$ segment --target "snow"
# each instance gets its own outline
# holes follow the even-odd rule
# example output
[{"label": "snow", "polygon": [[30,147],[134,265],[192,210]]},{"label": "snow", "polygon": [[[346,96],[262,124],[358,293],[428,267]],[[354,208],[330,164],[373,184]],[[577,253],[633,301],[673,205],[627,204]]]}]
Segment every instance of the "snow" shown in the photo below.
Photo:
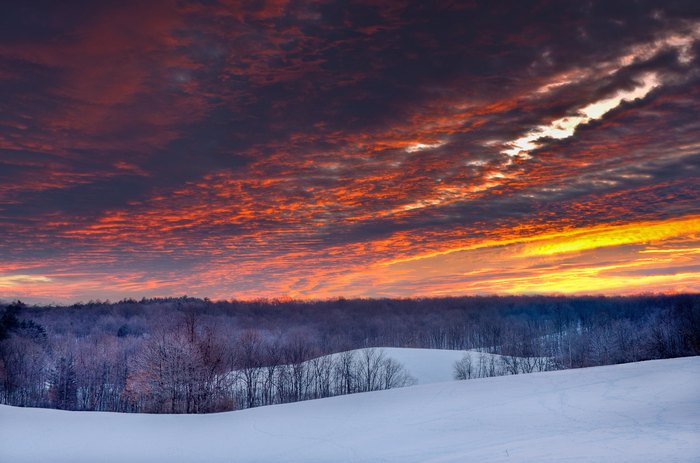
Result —
[{"label": "snow", "polygon": [[[454,380],[454,363],[462,358],[467,352],[463,351],[432,349],[390,348],[382,348],[384,355],[395,360],[400,363],[413,378],[415,378],[418,384],[427,384]],[[472,352],[468,353],[473,356],[478,354]]]},{"label": "snow", "polygon": [[602,367],[429,384],[390,390],[210,415],[138,415],[0,407],[0,461],[17,463],[34,462],[270,462],[621,462],[700,462],[700,356]]},{"label": "snow", "polygon": [[[495,362],[495,376],[500,376],[508,374],[504,369],[501,363],[502,355],[484,353],[474,350],[449,350],[439,349],[378,347],[372,348],[382,352],[385,357],[394,359],[401,364],[412,378],[416,380],[416,384],[429,384],[454,380],[454,364],[466,355],[470,356],[476,376],[480,361],[490,362],[492,358]],[[356,358],[361,357],[362,351],[367,349],[358,349],[351,352],[356,352]],[[339,354],[331,354],[332,359]]]},{"label": "snow", "polygon": [[[360,360],[364,351],[372,350],[386,358],[390,358],[398,362],[415,382],[411,384],[429,384],[454,380],[455,362],[461,360],[465,355],[469,355],[472,361],[475,377],[476,377],[480,361],[488,363],[493,359],[495,363],[495,376],[500,376],[508,374],[504,369],[501,363],[502,355],[485,353],[474,350],[455,350],[415,348],[370,347],[346,351],[353,353],[356,362]],[[329,357],[332,361],[338,361],[342,352],[323,356],[321,358]],[[263,380],[264,372],[259,380],[262,385]],[[306,367],[311,367],[309,360]],[[231,374],[236,375],[235,370]]]},{"label": "snow", "polygon": [[[462,358],[465,354],[469,354],[472,358],[473,363],[477,365],[480,353],[475,351],[433,349],[411,348],[399,348],[381,347],[376,350],[383,352],[384,356],[395,360],[400,363],[411,376],[415,379],[417,384],[428,384],[440,382],[450,381],[454,379],[454,363]],[[499,358],[501,356],[490,354],[482,354],[489,358],[494,357]],[[363,349],[358,349],[354,351],[358,357]]]}]

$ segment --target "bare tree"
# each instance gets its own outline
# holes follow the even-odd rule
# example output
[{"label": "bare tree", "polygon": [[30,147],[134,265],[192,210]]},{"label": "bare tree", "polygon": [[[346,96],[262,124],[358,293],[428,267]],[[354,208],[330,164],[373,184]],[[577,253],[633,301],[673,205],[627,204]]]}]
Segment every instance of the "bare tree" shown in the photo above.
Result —
[{"label": "bare tree", "polygon": [[391,358],[385,358],[381,366],[380,378],[381,382],[381,387],[384,389],[390,389],[400,387],[404,387],[416,384],[416,380],[411,376],[408,373],[400,363]]},{"label": "bare tree", "polygon": [[52,407],[65,410],[75,410],[77,407],[77,381],[75,367],[75,361],[73,352],[68,350],[59,353],[49,376],[49,397]]},{"label": "bare tree", "polygon": [[454,378],[458,380],[462,380],[471,379],[473,374],[473,364],[471,355],[467,351],[462,358],[454,363]]},{"label": "bare tree", "polygon": [[258,389],[263,371],[264,361],[263,341],[258,331],[251,330],[246,330],[238,337],[236,348],[235,365],[244,382],[245,388],[245,402],[244,406],[248,408],[256,406],[258,397]]},{"label": "bare tree", "polygon": [[284,365],[281,371],[289,387],[285,388],[288,395],[287,400],[292,401],[296,401],[303,400],[306,394],[310,380],[307,370],[307,366],[306,361],[313,357],[313,345],[308,334],[301,332],[297,332],[292,334],[282,348]]},{"label": "bare tree", "polygon": [[148,340],[134,360],[127,382],[126,390],[131,399],[147,411],[178,413],[195,413],[219,410],[232,407],[228,386],[229,378],[227,374],[231,367],[225,345],[217,340],[210,330],[193,330],[191,325],[186,323],[169,330],[163,329],[158,331]]},{"label": "bare tree", "polygon": [[276,382],[279,376],[280,364],[282,360],[282,353],[281,348],[277,340],[269,341],[265,344],[263,353],[264,357],[264,361],[262,387],[262,404],[267,405],[275,403],[275,398]]},{"label": "bare tree", "polygon": [[357,392],[357,380],[355,352],[353,351],[345,351],[336,355],[336,361],[334,370],[335,374],[336,390],[338,394],[348,394]]},{"label": "bare tree", "polygon": [[310,371],[312,382],[313,393],[312,394],[314,398],[320,398],[329,397],[331,394],[332,383],[334,367],[332,358],[329,356],[320,356],[309,361]]},{"label": "bare tree", "polygon": [[0,376],[3,402],[21,406],[47,406],[46,390],[44,386],[48,383],[49,360],[46,352],[42,346],[24,337],[14,336],[0,343],[0,360],[4,367]]}]

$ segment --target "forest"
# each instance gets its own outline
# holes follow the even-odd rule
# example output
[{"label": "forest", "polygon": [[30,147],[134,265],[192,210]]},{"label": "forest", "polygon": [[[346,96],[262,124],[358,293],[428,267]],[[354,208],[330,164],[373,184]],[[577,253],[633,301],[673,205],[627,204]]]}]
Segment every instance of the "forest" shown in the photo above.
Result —
[{"label": "forest", "polygon": [[[33,306],[18,301],[0,304],[0,403],[28,407],[44,407],[73,410],[162,413],[208,413],[404,386],[414,382],[400,364],[382,354],[381,347],[413,347],[477,351],[501,356],[500,370],[513,374],[544,370],[576,368],[700,354],[700,294],[625,296],[621,297],[487,296],[454,298],[293,300],[218,301],[188,297],[86,302],[65,306]],[[464,379],[498,374],[493,363],[476,365],[467,358],[455,365],[455,378]]]}]

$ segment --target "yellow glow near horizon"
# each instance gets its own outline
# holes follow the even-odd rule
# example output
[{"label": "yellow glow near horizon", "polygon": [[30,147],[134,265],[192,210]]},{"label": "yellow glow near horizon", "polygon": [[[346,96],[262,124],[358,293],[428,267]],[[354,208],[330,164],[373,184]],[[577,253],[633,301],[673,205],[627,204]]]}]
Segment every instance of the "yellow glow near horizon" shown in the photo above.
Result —
[{"label": "yellow glow near horizon", "polygon": [[593,294],[614,292],[619,293],[637,293],[662,286],[674,288],[671,292],[680,292],[689,291],[687,283],[700,280],[700,272],[689,272],[666,275],[635,275],[613,276],[600,274],[604,269],[587,268],[560,272],[542,277],[501,280],[497,292],[494,287],[494,292],[513,294],[533,293],[558,294]]},{"label": "yellow glow near horizon", "polygon": [[52,279],[44,276],[19,274],[17,275],[0,275],[0,288],[11,288],[20,285],[25,284],[48,283],[52,282]]},{"label": "yellow glow near horizon", "polygon": [[483,240],[472,244],[406,257],[381,262],[380,266],[386,266],[432,258],[459,252],[517,244],[526,244],[535,242],[551,240],[555,243],[542,243],[528,248],[521,253],[520,257],[543,255],[602,247],[645,242],[669,238],[681,235],[700,233],[700,216],[689,216],[689,217],[659,221],[644,221],[618,225],[600,225],[507,238]]},{"label": "yellow glow near horizon", "polygon": [[[339,275],[324,282],[323,289],[324,295],[331,297],[342,295],[350,288],[362,285],[369,289],[368,296],[379,297],[390,294],[396,286],[413,288],[409,295],[415,297],[449,295],[492,294],[636,294],[649,291],[670,293],[685,292],[697,292],[700,288],[700,273],[696,270],[700,265],[695,253],[643,254],[638,248],[614,247],[606,250],[590,249],[578,256],[574,263],[565,253],[521,258],[521,244],[511,244],[497,248],[474,249],[451,255],[446,254],[435,256],[426,261],[407,261],[396,265],[377,267]],[[678,244],[678,236],[658,243],[656,245]],[[305,297],[302,291],[297,297]]]},{"label": "yellow glow near horizon", "polygon": [[662,240],[677,236],[685,236],[700,233],[700,218],[695,217],[682,220],[674,220],[659,222],[641,222],[599,229],[591,229],[571,232],[571,236],[566,236],[544,243],[528,244],[520,256],[525,257],[548,255],[592,249],[597,248]]}]

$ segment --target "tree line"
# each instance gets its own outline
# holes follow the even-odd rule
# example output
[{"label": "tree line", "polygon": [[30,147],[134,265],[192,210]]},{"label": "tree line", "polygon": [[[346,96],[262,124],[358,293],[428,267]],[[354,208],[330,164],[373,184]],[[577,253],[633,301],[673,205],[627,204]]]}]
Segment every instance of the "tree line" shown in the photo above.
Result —
[{"label": "tree line", "polygon": [[[96,301],[68,306],[28,306],[18,301],[0,305],[0,403],[77,410],[168,413],[206,413],[396,387],[412,383],[404,369],[377,349],[353,350],[370,347],[415,347],[453,349],[477,349],[486,355],[466,358],[455,372],[459,378],[490,376],[498,371],[513,374],[551,369],[572,368],[700,354],[700,295],[653,296],[631,297],[482,297],[407,299],[371,299],[312,301],[215,301],[185,297],[104,302]],[[499,354],[498,362],[487,354]]]}]

